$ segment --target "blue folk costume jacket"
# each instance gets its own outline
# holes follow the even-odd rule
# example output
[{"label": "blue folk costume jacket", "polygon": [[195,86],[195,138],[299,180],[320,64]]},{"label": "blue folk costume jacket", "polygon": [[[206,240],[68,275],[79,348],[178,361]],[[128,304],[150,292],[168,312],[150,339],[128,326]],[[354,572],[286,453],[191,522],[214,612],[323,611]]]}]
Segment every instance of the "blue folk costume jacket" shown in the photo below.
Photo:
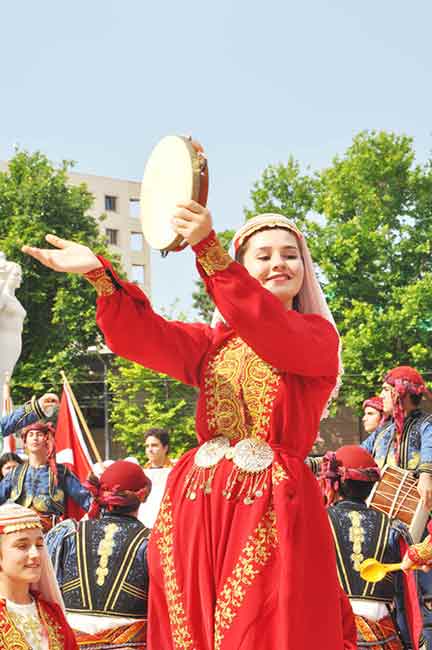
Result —
[{"label": "blue folk costume jacket", "polygon": [[359,566],[364,559],[373,557],[384,563],[396,563],[401,561],[400,539],[410,544],[411,540],[406,526],[397,520],[392,521],[384,513],[368,508],[363,501],[347,499],[338,502],[327,509],[336,549],[338,577],[343,589],[349,598],[368,601],[378,601],[387,604],[389,611],[394,609],[393,618],[406,647],[412,647],[405,606],[404,597],[403,575],[401,571],[388,574],[385,580],[376,583],[366,582],[360,577]]},{"label": "blue folk costume jacket", "polygon": [[147,544],[150,531],[137,518],[127,515],[104,511],[100,519],[81,520],[78,524],[72,520],[67,520],[59,524],[48,533],[46,540],[49,552],[67,611],[79,614],[89,614],[112,617],[125,617],[135,619],[145,619],[147,615],[148,582],[147,553]]},{"label": "blue folk costume jacket", "polygon": [[7,436],[19,430],[44,418],[45,416],[36,397],[33,397],[32,400],[15,409],[9,414],[0,418],[0,443]]},{"label": "blue folk costume jacket", "polygon": [[57,486],[55,482],[53,473],[48,464],[37,467],[31,467],[27,462],[14,468],[0,483],[0,505],[6,501],[11,500],[21,505],[35,509],[42,515],[52,517],[60,517],[65,513],[66,498],[71,497],[83,510],[88,511],[92,498],[90,492],[82,486],[78,478],[67,468],[61,464],[56,464],[57,470]]},{"label": "blue folk costume jacket", "polygon": [[432,473],[432,414],[428,414],[417,408],[409,414],[405,419],[400,445],[400,460],[398,464],[395,455],[395,424],[393,420],[389,421],[375,431],[362,443],[363,447],[372,454],[380,468],[387,464],[414,471]]}]

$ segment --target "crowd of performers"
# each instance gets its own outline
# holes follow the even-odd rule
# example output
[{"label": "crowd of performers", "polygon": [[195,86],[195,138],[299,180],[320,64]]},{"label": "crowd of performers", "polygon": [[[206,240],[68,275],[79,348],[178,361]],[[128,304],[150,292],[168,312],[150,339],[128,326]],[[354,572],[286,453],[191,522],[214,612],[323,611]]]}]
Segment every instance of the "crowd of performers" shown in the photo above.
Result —
[{"label": "crowd of performers", "polygon": [[[129,461],[117,461],[83,486],[54,459],[53,431],[34,414],[37,401],[14,417],[24,429],[29,461],[16,467],[1,481],[0,532],[0,638],[6,648],[148,648],[152,650],[307,650],[403,649],[424,647],[430,635],[432,542],[426,529],[422,543],[412,545],[406,526],[366,507],[365,501],[385,462],[419,472],[418,496],[430,510],[432,497],[432,421],[419,407],[426,387],[422,377],[410,367],[395,368],[385,378],[381,399],[366,400],[365,423],[377,410],[376,427],[361,447],[345,447],[316,460],[308,458],[330,398],[337,392],[341,370],[339,336],[322,293],[304,237],[290,221],[278,214],[261,215],[248,221],[234,236],[232,255],[225,252],[214,233],[209,211],[193,201],[178,206],[172,226],[193,248],[199,272],[216,307],[213,326],[168,321],[154,312],[146,295],[135,285],[121,280],[109,262],[82,245],[47,236],[51,249],[24,247],[24,251],[55,271],[80,273],[97,288],[97,321],[112,352],[199,388],[196,421],[198,447],[187,451],[168,471],[166,487],[157,518],[149,528],[136,518],[152,487],[143,469]],[[387,561],[402,561],[405,572],[390,574],[380,583],[364,583],[358,569],[367,556]],[[62,514],[66,496],[75,499],[89,514],[81,522],[63,521],[41,536]],[[3,550],[7,545],[19,558],[11,568]],[[45,543],[49,548],[52,565],[45,562]],[[68,612],[67,624],[57,584]],[[3,436],[15,426],[5,422]],[[45,456],[36,445],[42,439]]]}]

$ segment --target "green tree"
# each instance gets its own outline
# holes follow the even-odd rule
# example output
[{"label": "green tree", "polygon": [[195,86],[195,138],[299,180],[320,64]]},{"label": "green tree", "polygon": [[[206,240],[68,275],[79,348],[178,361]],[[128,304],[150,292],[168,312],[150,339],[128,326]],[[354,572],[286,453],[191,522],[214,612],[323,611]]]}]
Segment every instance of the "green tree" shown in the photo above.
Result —
[{"label": "green tree", "polygon": [[[197,311],[202,320],[210,324],[215,307],[213,301],[207,293],[203,282],[200,278],[195,282],[196,288],[192,295],[193,301],[193,306]],[[234,234],[234,230],[226,230],[218,233],[218,237],[226,250],[229,250],[230,243]]]},{"label": "green tree", "polygon": [[412,139],[404,135],[373,131],[359,133],[343,156],[336,157],[328,168],[313,174],[302,175],[299,166],[290,159],[286,167],[281,165],[267,169],[252,191],[253,212],[277,210],[296,220],[305,231],[331,308],[343,340],[343,356],[345,371],[341,400],[347,405],[358,406],[363,398],[376,391],[385,369],[402,364],[414,365],[425,374],[432,375],[432,353],[431,349],[432,321],[431,249],[432,231],[432,165],[430,161],[423,165],[416,164]]},{"label": "green tree", "polygon": [[147,429],[155,427],[168,429],[170,436],[170,446],[174,456],[179,455],[196,444],[194,417],[196,398],[196,390],[166,376],[147,369],[139,365],[123,359],[115,359],[113,371],[109,375],[110,389],[113,395],[111,415],[111,421],[114,426],[115,440],[121,444],[127,452],[142,462],[146,460],[143,434]]},{"label": "green tree", "polygon": [[20,250],[24,243],[43,247],[46,233],[54,233],[63,238],[72,239],[86,244],[99,253],[106,253],[106,248],[95,221],[88,213],[94,199],[85,186],[71,186],[68,182],[68,171],[72,164],[65,161],[58,167],[54,167],[42,153],[29,153],[19,150],[10,162],[7,171],[0,173],[0,248],[9,259],[20,263],[23,270],[23,284],[16,294],[27,311],[23,335],[23,351],[13,377],[13,395],[16,402],[28,397],[32,391],[39,391],[51,386],[58,387],[62,368],[72,380],[86,379],[88,370],[85,352],[88,345],[94,345],[99,336],[95,321],[95,293],[93,288],[80,277],[67,274],[59,274],[45,268],[30,257],[23,255]]}]

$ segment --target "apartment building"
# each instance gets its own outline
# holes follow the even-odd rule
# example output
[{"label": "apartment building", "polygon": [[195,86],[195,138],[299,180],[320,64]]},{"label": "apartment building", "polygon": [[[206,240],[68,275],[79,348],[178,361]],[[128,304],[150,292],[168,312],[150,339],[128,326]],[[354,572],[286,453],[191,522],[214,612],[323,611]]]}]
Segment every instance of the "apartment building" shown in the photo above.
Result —
[{"label": "apartment building", "polygon": [[[80,174],[72,172],[69,176],[71,184],[75,185],[86,184],[90,192],[94,197],[94,202],[89,212],[95,219],[109,246],[121,257],[123,269],[127,274],[129,280],[136,283],[150,296],[151,292],[150,248],[142,236],[139,212],[140,182],[93,175]],[[7,171],[7,162],[0,160],[0,171]],[[105,219],[100,219],[103,214]]]},{"label": "apartment building", "polygon": [[[140,183],[135,181],[123,180],[93,175],[69,173],[71,184],[78,185],[84,182],[94,197],[94,202],[90,212],[96,220],[110,247],[121,256],[123,267],[129,279],[142,287],[149,296],[151,291],[150,248],[142,236],[139,214]],[[100,221],[101,214],[105,216],[104,220]]]}]

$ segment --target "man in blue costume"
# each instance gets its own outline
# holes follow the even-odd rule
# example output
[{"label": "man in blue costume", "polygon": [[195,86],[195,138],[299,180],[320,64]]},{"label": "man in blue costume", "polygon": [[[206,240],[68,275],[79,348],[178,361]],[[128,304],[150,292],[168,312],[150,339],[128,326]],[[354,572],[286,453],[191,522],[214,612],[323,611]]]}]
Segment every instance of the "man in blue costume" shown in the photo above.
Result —
[{"label": "man in blue costume", "polygon": [[391,650],[406,650],[419,647],[424,648],[424,642],[420,632],[422,623],[414,573],[405,576],[401,571],[388,574],[387,578],[377,583],[366,582],[360,575],[360,566],[365,558],[375,558],[386,563],[399,563],[412,540],[405,525],[397,520],[392,520],[384,513],[368,508],[365,502],[375,482],[380,479],[380,471],[372,455],[360,446],[349,445],[340,448],[337,452],[327,452],[323,460],[321,478],[327,500],[329,520],[335,543],[339,581],[348,596],[355,616],[358,638],[358,647],[381,647]]},{"label": "man in blue costume", "polygon": [[[432,414],[428,414],[420,408],[423,395],[430,394],[420,373],[410,366],[400,366],[389,371],[384,379],[382,394],[384,411],[391,419],[366,439],[362,444],[374,457],[377,463],[381,467],[387,464],[416,472],[419,476],[418,491],[425,507],[430,511],[432,507]],[[424,633],[428,643],[428,647],[432,648],[432,572],[427,573],[419,572],[419,581],[423,598],[423,611]]]},{"label": "man in blue costume", "polygon": [[95,647],[114,648],[134,647],[138,650],[146,650],[147,597],[148,593],[147,542],[150,531],[137,518],[138,506],[146,499],[151,487],[150,481],[138,465],[127,461],[116,461],[105,470],[98,480],[94,475],[87,484],[94,498],[88,520],[75,521],[67,520],[59,524],[48,533],[46,540],[71,625],[77,632],[77,639],[82,650]]},{"label": "man in blue costume", "polygon": [[0,483],[0,505],[9,499],[26,507],[33,508],[39,515],[46,532],[64,516],[66,508],[66,500],[69,496],[82,508],[87,511],[91,503],[91,493],[82,486],[78,478],[65,466],[55,462],[55,446],[54,437],[55,431],[51,423],[37,422],[26,427],[21,434],[28,458],[27,462],[14,468]]}]

